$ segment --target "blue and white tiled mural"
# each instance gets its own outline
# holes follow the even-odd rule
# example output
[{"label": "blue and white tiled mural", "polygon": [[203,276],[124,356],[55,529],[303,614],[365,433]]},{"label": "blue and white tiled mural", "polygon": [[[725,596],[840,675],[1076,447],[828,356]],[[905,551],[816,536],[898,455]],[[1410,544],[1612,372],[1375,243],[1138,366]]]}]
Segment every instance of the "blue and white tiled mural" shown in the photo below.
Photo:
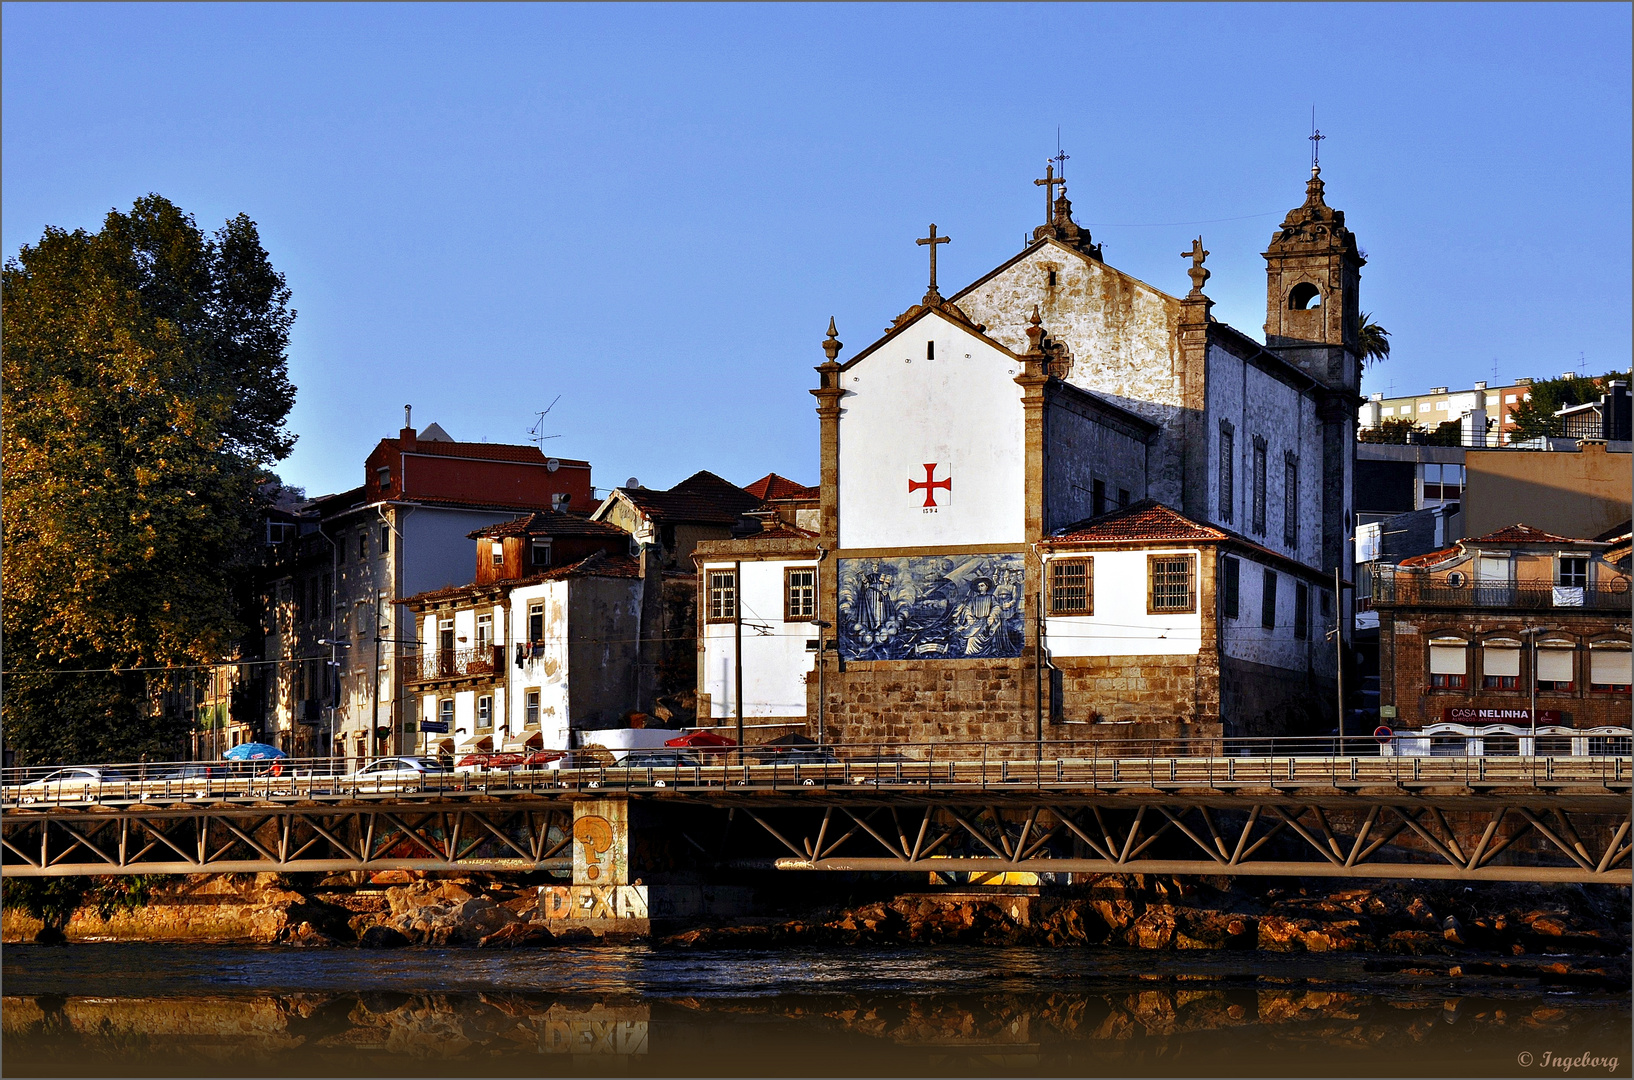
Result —
[{"label": "blue and white tiled mural", "polygon": [[854,559],[839,559],[839,617],[836,628],[841,656],[848,660],[1011,658],[1020,656],[1023,642],[1024,554],[1018,553]]}]

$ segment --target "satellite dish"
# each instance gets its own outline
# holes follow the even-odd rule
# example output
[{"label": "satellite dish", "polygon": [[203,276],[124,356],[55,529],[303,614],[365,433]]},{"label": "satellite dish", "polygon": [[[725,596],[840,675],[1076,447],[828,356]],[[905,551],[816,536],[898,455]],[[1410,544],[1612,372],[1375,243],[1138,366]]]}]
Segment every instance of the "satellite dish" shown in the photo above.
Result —
[{"label": "satellite dish", "polygon": [[546,467],[548,472],[553,473],[557,471],[560,467],[560,460],[553,457],[547,460]]},{"label": "satellite dish", "polygon": [[627,479],[625,486],[632,489],[641,487],[638,478],[632,476]]}]

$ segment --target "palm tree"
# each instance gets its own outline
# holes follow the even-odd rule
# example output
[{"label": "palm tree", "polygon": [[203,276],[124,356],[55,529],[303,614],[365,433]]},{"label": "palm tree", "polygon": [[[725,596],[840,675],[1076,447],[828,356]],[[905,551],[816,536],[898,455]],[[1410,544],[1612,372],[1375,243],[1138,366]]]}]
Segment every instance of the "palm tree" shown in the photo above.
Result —
[{"label": "palm tree", "polygon": [[1363,365],[1389,358],[1390,352],[1389,331],[1373,322],[1370,313],[1362,313],[1359,318],[1357,328],[1357,337]]}]

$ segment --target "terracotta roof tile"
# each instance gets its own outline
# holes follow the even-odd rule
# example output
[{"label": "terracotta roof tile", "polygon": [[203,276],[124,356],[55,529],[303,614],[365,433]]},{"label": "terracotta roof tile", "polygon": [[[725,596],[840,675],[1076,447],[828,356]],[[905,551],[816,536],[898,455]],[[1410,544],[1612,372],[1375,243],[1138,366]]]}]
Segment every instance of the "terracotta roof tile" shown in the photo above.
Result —
[{"label": "terracotta roof tile", "polygon": [[802,485],[779,475],[774,472],[745,486],[744,490],[764,501],[791,499],[816,499],[820,497],[820,488]]},{"label": "terracotta roof tile", "polygon": [[553,511],[537,511],[510,521],[488,526],[468,533],[468,538],[475,539],[515,536],[629,536],[624,530],[612,525],[572,514]]},{"label": "terracotta roof tile", "polygon": [[1048,539],[1076,543],[1117,543],[1131,541],[1180,541],[1184,540],[1219,541],[1233,539],[1229,533],[1192,521],[1171,508],[1152,500],[1143,500],[1132,505],[1068,526]]},{"label": "terracotta roof tile", "polygon": [[1459,555],[1462,551],[1458,546],[1444,549],[1410,557],[1402,560],[1398,565],[1406,567],[1432,566]]},{"label": "terracotta roof tile", "polygon": [[432,603],[470,593],[504,590],[550,581],[583,577],[641,578],[641,568],[638,560],[622,555],[609,555],[603,552],[597,552],[575,563],[518,579],[511,579],[480,585],[470,584],[427,591],[398,599],[397,603],[408,605]]},{"label": "terracotta roof tile", "polygon": [[[413,450],[404,450],[399,439],[383,439],[380,444],[400,452],[432,456],[454,457],[539,464],[544,464],[547,458],[537,446],[509,444],[418,440]],[[574,459],[557,459],[565,466],[588,466],[588,462]]]},{"label": "terracotta roof tile", "polygon": [[1566,537],[1548,533],[1524,524],[1518,523],[1495,531],[1480,537],[1465,539],[1464,544],[1486,543],[1490,544],[1511,543],[1584,543],[1583,538]]},{"label": "terracotta roof tile", "polygon": [[760,505],[761,499],[707,471],[700,471],[665,492],[642,488],[617,488],[648,517],[656,521],[731,524]]}]

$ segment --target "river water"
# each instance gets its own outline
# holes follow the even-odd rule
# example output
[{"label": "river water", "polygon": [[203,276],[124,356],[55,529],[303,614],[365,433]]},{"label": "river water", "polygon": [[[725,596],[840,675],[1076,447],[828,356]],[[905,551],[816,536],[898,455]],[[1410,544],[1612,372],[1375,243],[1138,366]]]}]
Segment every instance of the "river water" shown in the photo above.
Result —
[{"label": "river water", "polygon": [[973,947],[692,950],[631,945],[499,952],[422,948],[388,951],[80,943],[66,947],[8,946],[3,952],[3,1070],[5,1075],[191,1076],[822,1075],[1278,1075],[1630,1076],[1630,997],[1456,978],[1424,969],[1383,973],[1358,956],[1266,958],[1263,954],[1155,955],[1123,950]]}]

